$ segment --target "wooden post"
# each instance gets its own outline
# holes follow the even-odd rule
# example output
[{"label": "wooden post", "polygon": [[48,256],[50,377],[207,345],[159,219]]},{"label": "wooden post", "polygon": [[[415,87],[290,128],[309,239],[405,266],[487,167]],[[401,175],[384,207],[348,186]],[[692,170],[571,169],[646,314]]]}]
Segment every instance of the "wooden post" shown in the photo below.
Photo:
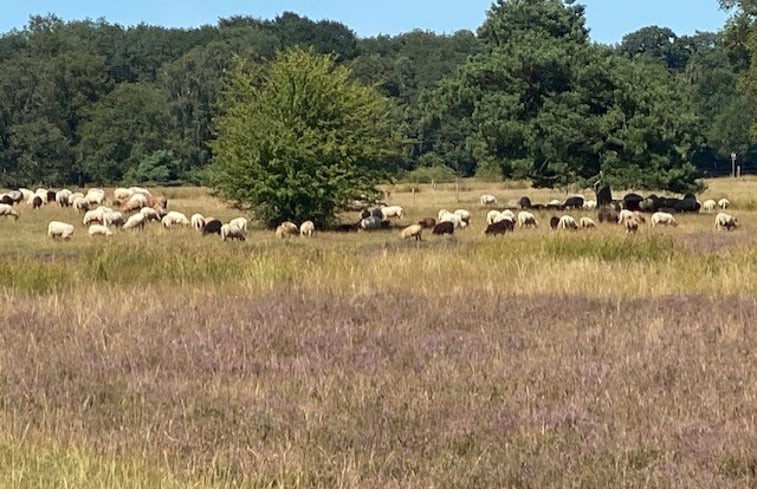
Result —
[{"label": "wooden post", "polygon": [[460,178],[456,177],[455,184],[456,198],[456,202],[458,203],[460,202],[459,193],[459,179]]},{"label": "wooden post", "polygon": [[737,165],[737,168],[736,177],[739,178],[741,177],[741,165]]}]

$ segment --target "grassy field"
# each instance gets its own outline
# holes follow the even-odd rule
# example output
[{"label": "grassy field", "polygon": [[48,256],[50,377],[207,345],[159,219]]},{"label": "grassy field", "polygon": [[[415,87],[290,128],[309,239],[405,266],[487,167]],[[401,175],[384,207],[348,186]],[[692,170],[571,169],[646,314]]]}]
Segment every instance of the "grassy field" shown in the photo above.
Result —
[{"label": "grassy field", "polygon": [[[407,224],[445,209],[466,208],[473,213],[473,226],[449,238],[426,236],[420,243],[399,240],[399,229],[369,233],[317,233],[315,239],[276,240],[272,231],[252,229],[246,242],[223,243],[217,236],[203,238],[191,230],[165,230],[154,224],[143,232],[117,232],[108,240],[89,239],[75,211],[49,206],[36,211],[20,206],[20,220],[0,220],[0,487],[247,488],[755,487],[757,483],[757,298],[757,179],[711,180],[700,199],[728,197],[743,227],[731,233],[713,231],[714,214],[680,216],[678,228],[644,228],[628,237],[617,224],[575,233],[550,231],[546,224],[551,213],[539,214],[543,226],[495,238],[483,236],[485,210],[477,204],[480,193],[494,193],[502,203],[528,194],[535,202],[566,198],[564,193],[529,189],[518,183],[423,186],[415,193],[405,184],[390,187],[388,201],[405,207]],[[197,188],[160,189],[173,209],[228,219],[241,215]],[[78,231],[71,242],[54,242],[45,235],[47,222],[54,219],[75,223]]]}]

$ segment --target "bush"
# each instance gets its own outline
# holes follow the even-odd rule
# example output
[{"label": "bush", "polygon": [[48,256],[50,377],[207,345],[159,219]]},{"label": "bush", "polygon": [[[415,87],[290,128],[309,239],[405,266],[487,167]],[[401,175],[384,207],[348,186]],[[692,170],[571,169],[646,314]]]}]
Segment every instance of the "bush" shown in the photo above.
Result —
[{"label": "bush", "polygon": [[420,167],[405,174],[402,180],[406,182],[417,183],[447,183],[454,182],[457,177],[455,171],[448,167],[441,165],[426,167]]}]

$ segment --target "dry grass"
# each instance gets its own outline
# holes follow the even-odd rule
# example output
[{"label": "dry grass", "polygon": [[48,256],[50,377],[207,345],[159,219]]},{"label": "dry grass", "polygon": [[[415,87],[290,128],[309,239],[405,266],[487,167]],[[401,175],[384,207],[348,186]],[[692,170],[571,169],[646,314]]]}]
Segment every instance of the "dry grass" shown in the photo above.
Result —
[{"label": "dry grass", "polygon": [[[0,424],[0,486],[29,488],[322,487],[755,487],[757,480],[755,321],[757,317],[757,215],[750,200],[757,181],[710,181],[703,198],[728,196],[744,228],[728,234],[712,231],[712,215],[682,216],[676,229],[645,229],[629,237],[615,224],[580,233],[558,233],[542,228],[486,239],[478,196],[487,191],[505,201],[529,194],[535,202],[565,197],[565,193],[527,190],[520,185],[465,182],[458,198],[453,183],[415,193],[396,185],[387,200],[407,208],[406,224],[445,208],[465,207],[474,212],[474,226],[452,238],[401,243],[397,231],[353,234],[319,233],[313,240],[277,240],[270,231],[253,230],[246,243],[223,243],[216,237],[201,238],[191,230],[165,230],[153,225],[143,233],[118,233],[107,241],[90,240],[74,211],[49,207],[34,211],[21,207],[22,219],[0,223]],[[198,189],[164,189],[173,209],[214,215],[224,220],[240,215]],[[70,242],[54,243],[43,234],[51,218],[77,223],[77,236]]]}]

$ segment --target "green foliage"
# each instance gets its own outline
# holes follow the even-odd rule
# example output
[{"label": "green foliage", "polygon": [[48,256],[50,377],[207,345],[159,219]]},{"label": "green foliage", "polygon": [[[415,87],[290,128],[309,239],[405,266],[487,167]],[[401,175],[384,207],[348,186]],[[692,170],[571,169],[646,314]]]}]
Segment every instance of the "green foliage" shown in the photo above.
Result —
[{"label": "green foliage", "polygon": [[222,106],[225,113],[214,122],[219,137],[211,144],[214,155],[209,174],[211,183],[224,197],[249,205],[261,219],[270,225],[286,220],[302,221],[310,218],[321,225],[357,196],[374,190],[376,184],[389,176],[390,162],[397,157],[398,137],[392,123],[392,106],[375,90],[350,80],[350,69],[335,65],[334,58],[295,48],[279,54],[264,73],[242,61],[231,71]]},{"label": "green foliage", "polygon": [[123,179],[124,183],[150,185],[159,185],[168,183],[176,178],[176,171],[178,164],[171,151],[163,150],[158,150],[143,158],[137,165],[130,168],[125,172]]},{"label": "green foliage", "polygon": [[457,175],[452,169],[444,165],[439,164],[432,166],[422,166],[404,174],[403,180],[407,182],[420,183],[447,183],[452,182],[456,179]]}]

